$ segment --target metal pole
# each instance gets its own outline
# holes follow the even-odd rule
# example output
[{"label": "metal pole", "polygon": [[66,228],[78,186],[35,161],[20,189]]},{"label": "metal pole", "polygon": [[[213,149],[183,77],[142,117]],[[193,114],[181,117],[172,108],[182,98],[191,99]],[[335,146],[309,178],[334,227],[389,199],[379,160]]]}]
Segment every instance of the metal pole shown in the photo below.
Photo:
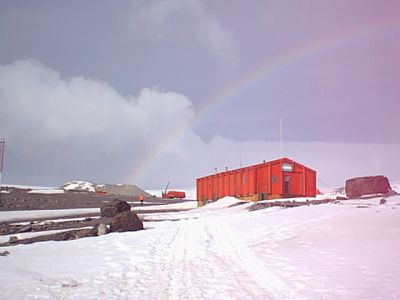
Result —
[{"label": "metal pole", "polygon": [[5,144],[5,140],[3,137],[0,141],[0,189],[1,191],[1,186],[2,180],[1,182],[3,169],[4,161],[4,154]]},{"label": "metal pole", "polygon": [[280,156],[282,159],[283,155],[283,119],[284,118],[280,117]]}]

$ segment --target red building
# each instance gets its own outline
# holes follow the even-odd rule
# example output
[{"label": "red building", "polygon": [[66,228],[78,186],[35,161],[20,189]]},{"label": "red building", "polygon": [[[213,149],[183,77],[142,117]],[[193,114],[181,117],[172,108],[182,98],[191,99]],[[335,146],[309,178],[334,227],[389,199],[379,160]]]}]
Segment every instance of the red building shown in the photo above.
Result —
[{"label": "red building", "polygon": [[226,196],[231,196],[246,200],[254,201],[279,198],[300,197],[315,197],[316,193],[316,171],[313,170],[301,164],[287,158],[280,159],[234,170],[227,171],[203,177],[197,179],[197,200],[199,205],[222,198]]}]

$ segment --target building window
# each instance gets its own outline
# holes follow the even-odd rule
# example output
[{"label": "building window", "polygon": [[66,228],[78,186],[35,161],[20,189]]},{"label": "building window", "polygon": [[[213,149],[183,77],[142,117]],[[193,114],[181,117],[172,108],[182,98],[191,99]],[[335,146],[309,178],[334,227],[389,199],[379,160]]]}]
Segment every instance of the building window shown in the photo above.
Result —
[{"label": "building window", "polygon": [[247,182],[247,177],[245,175],[243,178],[243,183],[246,184]]},{"label": "building window", "polygon": [[293,168],[291,164],[285,163],[283,164],[282,165],[282,171],[287,172],[292,172]]},{"label": "building window", "polygon": [[278,181],[277,180],[276,176],[272,175],[274,176],[271,176],[271,180],[272,184],[274,184]]}]

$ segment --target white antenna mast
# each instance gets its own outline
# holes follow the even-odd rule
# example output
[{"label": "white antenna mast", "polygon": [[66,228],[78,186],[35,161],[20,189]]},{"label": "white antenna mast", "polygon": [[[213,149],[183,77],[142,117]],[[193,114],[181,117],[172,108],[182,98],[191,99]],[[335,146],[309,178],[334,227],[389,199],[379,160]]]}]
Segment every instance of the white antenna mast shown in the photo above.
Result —
[{"label": "white antenna mast", "polygon": [[280,156],[282,159],[283,155],[283,119],[284,118],[280,117]]},{"label": "white antenna mast", "polygon": [[1,182],[3,169],[4,161],[4,157],[5,143],[5,139],[3,138],[1,139],[0,140],[0,190],[1,188]]}]

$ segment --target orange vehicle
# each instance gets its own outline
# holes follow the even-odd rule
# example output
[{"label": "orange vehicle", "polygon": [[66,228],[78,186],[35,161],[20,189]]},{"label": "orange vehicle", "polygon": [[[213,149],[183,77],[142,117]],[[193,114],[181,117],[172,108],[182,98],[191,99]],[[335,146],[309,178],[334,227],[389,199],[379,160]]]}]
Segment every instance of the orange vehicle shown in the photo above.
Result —
[{"label": "orange vehicle", "polygon": [[169,181],[165,190],[162,194],[162,198],[171,199],[176,199],[174,198],[180,199],[184,199],[186,196],[185,192],[181,191],[172,191],[174,190],[168,191]]},{"label": "orange vehicle", "polygon": [[177,199],[184,199],[186,196],[185,192],[181,191],[170,191],[162,193],[162,197],[164,198],[171,199],[179,198]]}]

